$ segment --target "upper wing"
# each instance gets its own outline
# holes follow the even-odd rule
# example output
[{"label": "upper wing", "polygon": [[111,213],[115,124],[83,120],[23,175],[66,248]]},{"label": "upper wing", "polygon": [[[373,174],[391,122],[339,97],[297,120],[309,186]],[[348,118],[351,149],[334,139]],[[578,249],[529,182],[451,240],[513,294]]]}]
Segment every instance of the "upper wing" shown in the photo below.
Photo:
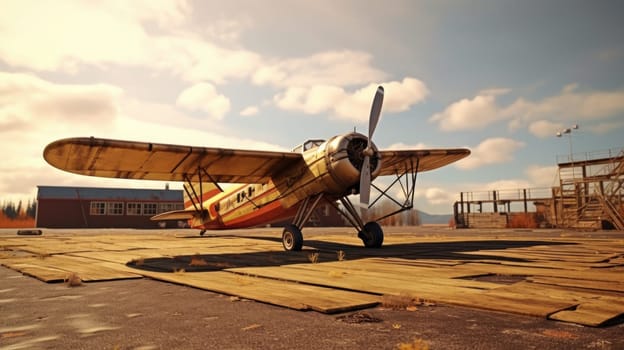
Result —
[{"label": "upper wing", "polygon": [[440,149],[418,150],[390,150],[380,151],[381,163],[381,167],[380,176],[400,174],[415,171],[418,164],[418,172],[432,170],[454,162],[463,158],[470,154],[470,150],[462,148],[456,149]]},{"label": "upper wing", "polygon": [[56,141],[48,145],[44,151],[44,157],[47,162],[59,169],[78,174],[103,177],[175,181],[200,181],[199,173],[203,182],[242,183],[258,183],[266,181],[286,168],[303,162],[302,154],[290,152],[277,152],[195,147],[89,138],[71,138]]}]

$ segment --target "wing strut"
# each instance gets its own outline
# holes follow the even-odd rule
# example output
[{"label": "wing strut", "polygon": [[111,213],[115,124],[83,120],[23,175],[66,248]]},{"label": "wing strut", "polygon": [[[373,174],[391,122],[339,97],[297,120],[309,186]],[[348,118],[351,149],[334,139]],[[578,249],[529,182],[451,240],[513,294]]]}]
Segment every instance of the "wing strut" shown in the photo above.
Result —
[{"label": "wing strut", "polygon": [[[404,211],[413,209],[413,204],[414,200],[416,183],[420,158],[417,158],[415,165],[411,158],[405,162],[404,171],[400,174],[398,169],[395,173],[396,179],[383,190],[374,184],[371,185],[380,192],[376,199],[370,204],[369,209],[382,198],[385,197],[398,206],[398,209],[387,214],[384,214],[374,220],[379,221]],[[404,196],[403,203],[387,194],[398,183]]]},{"label": "wing strut", "polygon": [[[191,184],[191,182],[187,174],[182,175],[187,183],[183,185],[183,187],[187,195],[191,201],[196,211],[200,211],[199,207],[198,209],[198,204],[201,204],[196,202],[201,202],[194,188]],[[192,194],[190,192],[188,188],[190,187]]]},{"label": "wing strut", "polygon": [[[376,222],[405,211],[413,209],[413,205],[415,193],[415,187],[420,159],[418,157],[415,162],[411,159],[406,160],[404,166],[397,167],[395,173],[396,179],[383,189],[374,184],[370,184],[379,193],[375,199],[366,209],[370,209],[379,201],[384,197],[388,199],[399,208],[388,213],[384,213],[373,221]],[[328,201],[352,226],[360,232],[366,231],[364,222],[360,214],[348,197],[345,196],[339,199],[342,206],[341,208],[336,202]],[[404,197],[401,201],[392,197],[388,193],[398,184]]]},{"label": "wing strut", "polygon": [[215,180],[205,169],[198,166],[197,169],[196,175],[198,179],[199,189],[199,194],[196,190],[191,178],[188,174],[183,174],[183,177],[186,182],[183,187],[188,197],[191,201],[195,210],[202,213],[204,216],[203,199],[203,182],[202,173],[220,192],[224,192],[222,188]]}]

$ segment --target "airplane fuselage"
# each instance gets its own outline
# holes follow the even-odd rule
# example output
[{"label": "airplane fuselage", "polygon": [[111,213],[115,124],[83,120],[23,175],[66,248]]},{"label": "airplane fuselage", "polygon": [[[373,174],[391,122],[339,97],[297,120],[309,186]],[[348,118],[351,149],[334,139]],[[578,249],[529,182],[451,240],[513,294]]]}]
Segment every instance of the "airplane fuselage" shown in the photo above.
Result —
[{"label": "airplane fuselage", "polygon": [[[326,199],[334,201],[343,196],[357,192],[360,175],[360,160],[352,156],[366,145],[366,136],[356,133],[351,133],[334,137],[327,141],[317,140],[309,141],[294,149],[302,152],[304,165],[289,169],[274,179],[261,184],[246,184],[235,186],[204,200],[201,206],[207,211],[207,215],[194,217],[190,223],[192,227],[203,229],[227,229],[257,226],[285,220],[295,215],[300,203],[307,198],[323,192]],[[379,166],[379,159],[376,158],[372,174],[373,178]],[[190,200],[185,203],[185,208],[189,208],[193,205]],[[205,192],[201,198],[209,197]]]}]

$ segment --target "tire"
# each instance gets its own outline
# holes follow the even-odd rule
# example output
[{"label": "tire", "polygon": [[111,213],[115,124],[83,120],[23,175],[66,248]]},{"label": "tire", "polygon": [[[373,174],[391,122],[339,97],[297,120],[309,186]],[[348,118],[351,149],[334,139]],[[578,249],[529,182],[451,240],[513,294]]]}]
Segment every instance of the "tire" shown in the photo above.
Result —
[{"label": "tire", "polygon": [[363,230],[358,233],[358,237],[362,240],[366,248],[379,248],[383,245],[384,236],[383,231],[380,225],[376,222],[369,222],[364,225]]},{"label": "tire", "polygon": [[303,244],[303,237],[302,233],[300,229],[294,225],[289,224],[284,227],[282,238],[282,242],[283,246],[286,251],[301,251]]}]

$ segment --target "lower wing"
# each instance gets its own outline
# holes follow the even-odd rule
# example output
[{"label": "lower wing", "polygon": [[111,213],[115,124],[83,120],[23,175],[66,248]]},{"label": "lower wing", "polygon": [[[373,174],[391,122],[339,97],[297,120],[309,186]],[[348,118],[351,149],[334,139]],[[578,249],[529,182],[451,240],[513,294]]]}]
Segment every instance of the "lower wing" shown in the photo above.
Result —
[{"label": "lower wing", "polygon": [[379,152],[382,161],[380,175],[381,176],[400,174],[407,172],[419,172],[433,170],[464,158],[470,154],[470,150],[463,148],[458,148],[454,149],[439,149],[417,150],[383,150]]}]

